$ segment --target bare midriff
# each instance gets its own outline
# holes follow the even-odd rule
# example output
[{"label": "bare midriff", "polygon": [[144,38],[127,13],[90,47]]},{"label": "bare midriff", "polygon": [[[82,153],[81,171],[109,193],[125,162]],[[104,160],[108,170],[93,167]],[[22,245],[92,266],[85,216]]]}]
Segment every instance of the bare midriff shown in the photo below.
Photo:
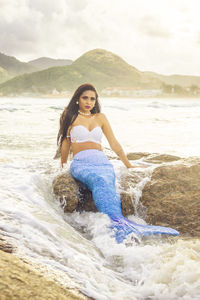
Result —
[{"label": "bare midriff", "polygon": [[72,153],[73,151],[73,156],[79,152],[84,150],[93,149],[101,150],[102,152],[102,148],[100,144],[93,142],[81,142],[79,143],[71,143]]}]

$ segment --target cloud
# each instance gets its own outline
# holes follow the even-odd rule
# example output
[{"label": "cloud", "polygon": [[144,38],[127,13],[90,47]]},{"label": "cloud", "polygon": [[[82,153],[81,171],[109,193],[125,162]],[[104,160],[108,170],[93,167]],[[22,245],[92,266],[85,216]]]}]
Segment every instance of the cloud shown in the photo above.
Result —
[{"label": "cloud", "polygon": [[67,5],[69,6],[72,11],[76,12],[84,10],[87,6],[88,5],[88,1],[86,0],[67,0]]},{"label": "cloud", "polygon": [[139,28],[140,32],[145,34],[149,36],[161,38],[170,38],[172,35],[169,29],[168,29],[163,25],[161,20],[157,17],[153,16],[147,16],[149,15],[142,17],[140,20],[138,28]]},{"label": "cloud", "polygon": [[91,5],[90,11],[85,11],[88,5],[88,0],[62,0],[58,1],[46,0],[41,1],[39,0],[30,1],[22,0],[16,0],[15,4],[10,0],[0,0],[1,9],[0,12],[0,28],[1,32],[0,39],[1,51],[10,55],[25,57],[28,59],[36,58],[38,56],[45,56],[69,58],[72,55],[78,57],[81,51],[89,50],[92,48],[96,48],[96,44],[100,41],[106,42],[107,37],[100,23],[98,25],[97,18],[93,12],[94,7]]},{"label": "cloud", "polygon": [[50,17],[51,18],[54,13],[61,13],[62,11],[63,6],[64,2],[62,0],[60,1],[54,1],[42,0],[42,4],[40,0],[33,0],[35,1],[30,1],[27,3],[27,7],[30,13],[31,12],[38,12],[42,14],[44,18],[45,17],[48,18]]},{"label": "cloud", "polygon": [[0,33],[1,31],[0,40],[1,49],[0,50],[6,54],[15,56],[22,53],[26,51],[32,51],[40,36],[40,26],[42,15],[39,13],[34,11],[30,12],[25,1],[20,0],[16,0],[15,5],[11,5],[11,1],[7,1],[2,4],[2,0],[1,0],[0,21]]},{"label": "cloud", "polygon": [[128,0],[124,1],[118,0],[42,0],[0,0],[0,51],[6,54],[15,56],[22,61],[26,61],[43,56],[47,56],[55,58],[68,58],[74,60],[87,51],[97,48],[102,48],[113,52],[120,56],[129,63],[142,70],[150,70],[161,73],[200,73],[197,67],[198,55],[199,36],[200,20],[197,8],[198,1],[178,0]]}]

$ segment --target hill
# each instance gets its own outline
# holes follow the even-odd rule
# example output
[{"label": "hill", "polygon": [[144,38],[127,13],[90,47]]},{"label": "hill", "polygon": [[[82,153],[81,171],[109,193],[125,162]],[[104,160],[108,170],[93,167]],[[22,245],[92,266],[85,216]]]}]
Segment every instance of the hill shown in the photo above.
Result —
[{"label": "hill", "polygon": [[54,59],[46,57],[42,57],[37,59],[29,61],[28,64],[38,69],[38,70],[42,70],[53,67],[58,66],[62,66],[71,65],[73,61],[69,59]]},{"label": "hill", "polygon": [[0,83],[4,82],[10,79],[11,77],[6,70],[1,67],[0,68]]},{"label": "hill", "polygon": [[160,79],[162,81],[166,84],[173,85],[178,85],[182,87],[188,87],[194,85],[200,87],[200,76],[179,75],[178,74],[170,75],[162,75],[157,73],[151,72],[143,72],[146,74],[154,78]]},{"label": "hill", "polygon": [[9,74],[9,75],[13,77],[14,76],[19,75],[25,73],[30,73],[38,70],[36,68],[32,66],[27,63],[22,62],[18,60],[14,57],[12,56],[8,56],[2,53],[0,53],[0,67],[1,67],[6,70]]},{"label": "hill", "polygon": [[54,89],[61,91],[73,91],[79,85],[85,82],[92,82],[100,92],[104,88],[111,86],[115,86],[131,88],[137,87],[144,88],[158,88],[163,84],[160,80],[152,77],[138,70],[113,53],[102,49],[95,49],[85,53],[71,64],[72,65],[50,68],[42,71],[21,75],[1,84],[0,86],[0,90],[4,95],[12,93],[19,94],[26,92],[50,93]]}]

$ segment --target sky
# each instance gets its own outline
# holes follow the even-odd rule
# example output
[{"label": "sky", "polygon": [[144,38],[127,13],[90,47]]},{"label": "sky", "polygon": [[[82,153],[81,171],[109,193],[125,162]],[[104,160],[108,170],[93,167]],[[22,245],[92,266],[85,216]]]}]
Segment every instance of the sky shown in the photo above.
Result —
[{"label": "sky", "polygon": [[13,56],[24,62],[44,56],[54,58],[70,59],[75,60],[86,52],[98,48],[113,52],[141,71],[151,71],[166,75],[177,74],[200,76],[200,0],[194,0],[72,0],[0,0],[0,52]]}]

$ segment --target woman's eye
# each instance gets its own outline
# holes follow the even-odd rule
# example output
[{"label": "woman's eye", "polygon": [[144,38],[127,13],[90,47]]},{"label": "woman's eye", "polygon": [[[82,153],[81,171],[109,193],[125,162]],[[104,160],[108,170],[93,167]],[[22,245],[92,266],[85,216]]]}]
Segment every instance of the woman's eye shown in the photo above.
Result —
[{"label": "woman's eye", "polygon": [[[91,97],[91,99],[90,97],[91,101],[95,101],[97,99],[95,97]],[[85,100],[89,98],[88,97],[86,96],[81,97]]]}]

